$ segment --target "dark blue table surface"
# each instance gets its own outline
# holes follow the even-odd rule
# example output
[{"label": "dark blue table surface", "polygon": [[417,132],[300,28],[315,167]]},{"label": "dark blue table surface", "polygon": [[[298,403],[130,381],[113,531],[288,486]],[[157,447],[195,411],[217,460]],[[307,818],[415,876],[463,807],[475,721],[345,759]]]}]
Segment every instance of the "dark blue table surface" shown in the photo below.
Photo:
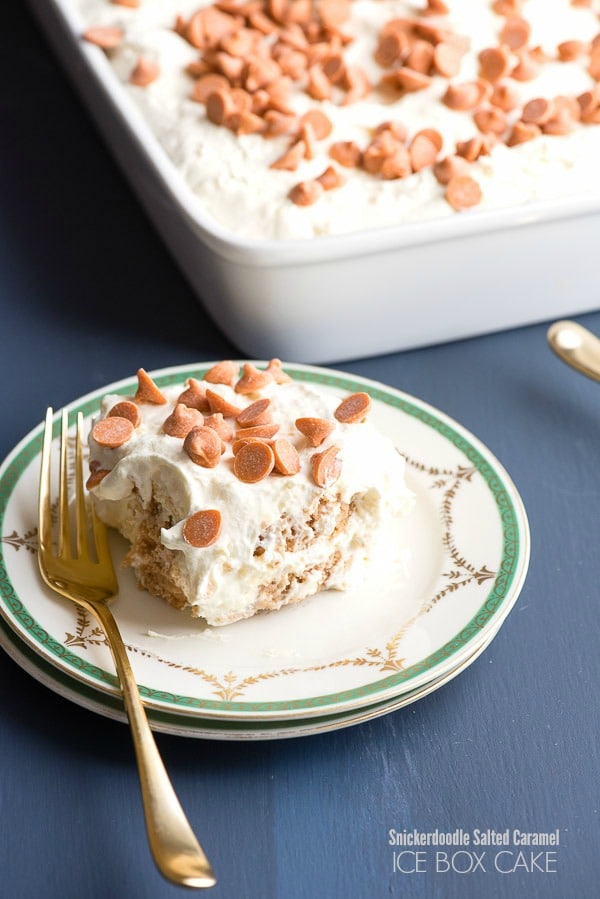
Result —
[{"label": "dark blue table surface", "polygon": [[[219,875],[214,899],[368,899],[372,897],[596,897],[600,892],[598,739],[600,530],[600,388],[554,359],[545,342],[546,323],[490,336],[337,366],[392,384],[444,410],[482,438],[508,470],[524,498],[533,535],[530,572],[517,605],[489,649],[459,678],[419,703],[374,721],[327,735],[251,744],[200,741],[161,735],[156,738],[183,804]],[[41,419],[47,403],[57,407],[136,370],[240,355],[213,327],[145,218],[32,20],[18,3],[3,8],[3,51],[0,55],[0,312],[1,458]],[[9,899],[151,899],[179,894],[155,872],[147,847],[135,765],[127,726],[94,715],[45,689],[0,652],[0,895]],[[481,869],[462,874],[435,868],[435,852],[427,850],[422,873],[395,872],[389,829],[431,831],[484,829],[559,832],[560,842],[551,861],[542,857],[507,874],[494,870],[495,849],[488,849]],[[600,312],[579,319],[600,334]],[[454,863],[463,871],[469,861],[464,855]],[[600,304],[600,283],[590,284]],[[498,866],[511,869],[506,855]]]}]

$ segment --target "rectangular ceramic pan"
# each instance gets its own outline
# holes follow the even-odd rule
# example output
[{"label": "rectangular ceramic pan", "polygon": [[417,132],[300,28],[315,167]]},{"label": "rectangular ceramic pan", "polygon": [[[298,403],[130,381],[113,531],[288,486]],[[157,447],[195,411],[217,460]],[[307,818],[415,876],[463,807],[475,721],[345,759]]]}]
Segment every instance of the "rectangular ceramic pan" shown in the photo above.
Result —
[{"label": "rectangular ceramic pan", "polygon": [[235,345],[247,356],[323,363],[383,354],[592,310],[598,306],[599,275],[595,248],[600,234],[600,186],[595,196],[486,212],[474,212],[436,221],[303,241],[253,241],[237,237],[210,220],[157,141],[136,106],[121,85],[101,50],[81,40],[84,24],[64,0],[28,0],[32,8],[154,224],[209,314]]}]

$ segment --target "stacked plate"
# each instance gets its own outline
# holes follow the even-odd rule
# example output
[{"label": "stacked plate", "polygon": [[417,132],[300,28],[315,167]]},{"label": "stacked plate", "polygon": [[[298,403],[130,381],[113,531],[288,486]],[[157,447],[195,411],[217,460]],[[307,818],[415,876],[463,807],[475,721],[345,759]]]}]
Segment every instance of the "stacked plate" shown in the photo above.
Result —
[{"label": "stacked plate", "polygon": [[[489,645],[516,600],[525,579],[529,556],[529,529],[522,501],[503,467],[478,440],[446,416],[418,400],[376,382],[320,368],[292,365],[285,367],[292,376],[341,397],[348,392],[367,390],[374,401],[369,418],[392,439],[407,461],[407,480],[418,501],[399,534],[403,562],[386,581],[376,577],[355,591],[322,593],[300,604],[221,628],[210,628],[138,589],[129,569],[119,569],[120,592],[113,605],[154,730],[206,739],[272,739],[318,733],[358,723],[400,708],[432,692],[464,670]],[[45,588],[37,571],[37,495],[42,424],[16,447],[0,469],[0,534],[4,549],[0,573],[0,642],[10,656],[40,682],[71,700],[108,717],[125,720],[118,684],[104,635],[87,615]],[[134,393],[136,381],[132,378],[77,400],[69,409],[93,416],[104,393]],[[202,376],[210,365],[179,367],[152,373],[159,386]],[[116,565],[126,552],[126,544],[115,534],[111,548]]]}]

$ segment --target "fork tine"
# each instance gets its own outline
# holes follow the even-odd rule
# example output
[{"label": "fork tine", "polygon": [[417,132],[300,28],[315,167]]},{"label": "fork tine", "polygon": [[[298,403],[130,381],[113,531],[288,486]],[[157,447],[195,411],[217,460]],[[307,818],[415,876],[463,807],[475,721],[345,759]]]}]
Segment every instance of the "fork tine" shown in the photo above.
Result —
[{"label": "fork tine", "polygon": [[115,591],[118,587],[108,540],[108,533],[106,525],[99,519],[92,504],[91,511],[91,516],[92,520],[96,554],[98,562],[107,569],[109,565],[112,569],[115,587]]},{"label": "fork tine", "polygon": [[76,468],[75,474],[76,490],[76,537],[77,555],[79,559],[89,559],[89,546],[87,528],[87,519],[84,494],[83,489],[83,453],[82,449],[83,433],[83,417],[81,411],[77,415],[76,442],[76,452],[75,456]]},{"label": "fork tine", "polygon": [[63,409],[61,417],[60,471],[59,484],[59,511],[58,534],[58,558],[71,559],[71,554],[69,519],[68,474],[68,456],[67,449],[68,427],[68,410]]},{"label": "fork tine", "polygon": [[[109,570],[112,575],[112,588],[115,593],[118,591],[118,585],[108,539],[108,530],[106,525],[100,520],[92,503],[89,508],[89,513],[93,527],[94,547],[98,563],[104,567],[107,578]],[[83,426],[83,414],[79,412],[77,422],[77,442],[78,458],[82,460]],[[78,487],[83,484],[83,475],[82,470],[78,467],[77,479]],[[81,494],[81,501],[85,509],[82,489]]]},{"label": "fork tine", "polygon": [[38,503],[38,536],[40,553],[50,552],[52,547],[51,495],[51,453],[53,418],[53,408],[47,407],[42,448]]}]

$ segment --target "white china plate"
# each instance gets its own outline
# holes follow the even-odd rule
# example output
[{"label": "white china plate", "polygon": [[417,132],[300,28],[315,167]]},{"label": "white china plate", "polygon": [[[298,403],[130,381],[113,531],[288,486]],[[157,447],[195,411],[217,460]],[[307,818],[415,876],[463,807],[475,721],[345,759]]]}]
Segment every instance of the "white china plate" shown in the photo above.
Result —
[{"label": "white china plate", "polygon": [[[399,539],[406,551],[405,571],[396,571],[388,581],[345,592],[327,591],[302,603],[221,628],[209,628],[137,588],[131,571],[119,568],[120,592],[113,605],[146,706],[157,714],[168,715],[186,731],[195,719],[234,722],[282,722],[342,714],[398,699],[457,669],[493,636],[512,607],[523,585],[529,558],[529,529],[523,504],[507,473],[484,445],[454,421],[424,403],[383,384],[336,371],[293,364],[285,368],[294,377],[340,396],[356,390],[368,390],[373,401],[370,419],[391,438],[407,460],[407,482],[416,495],[416,508],[400,525]],[[109,696],[118,703],[119,691],[109,651],[102,634],[86,614],[44,587],[37,569],[36,506],[42,424],[21,441],[0,468],[0,539],[4,550],[0,574],[0,612],[6,624],[23,643],[76,690],[86,688],[103,704]],[[136,382],[132,377],[76,400],[68,409],[92,416],[105,393],[133,394]],[[210,364],[166,369],[152,374],[159,385],[184,382],[187,377],[201,378]],[[112,551],[117,566],[127,547],[115,534]]]}]

